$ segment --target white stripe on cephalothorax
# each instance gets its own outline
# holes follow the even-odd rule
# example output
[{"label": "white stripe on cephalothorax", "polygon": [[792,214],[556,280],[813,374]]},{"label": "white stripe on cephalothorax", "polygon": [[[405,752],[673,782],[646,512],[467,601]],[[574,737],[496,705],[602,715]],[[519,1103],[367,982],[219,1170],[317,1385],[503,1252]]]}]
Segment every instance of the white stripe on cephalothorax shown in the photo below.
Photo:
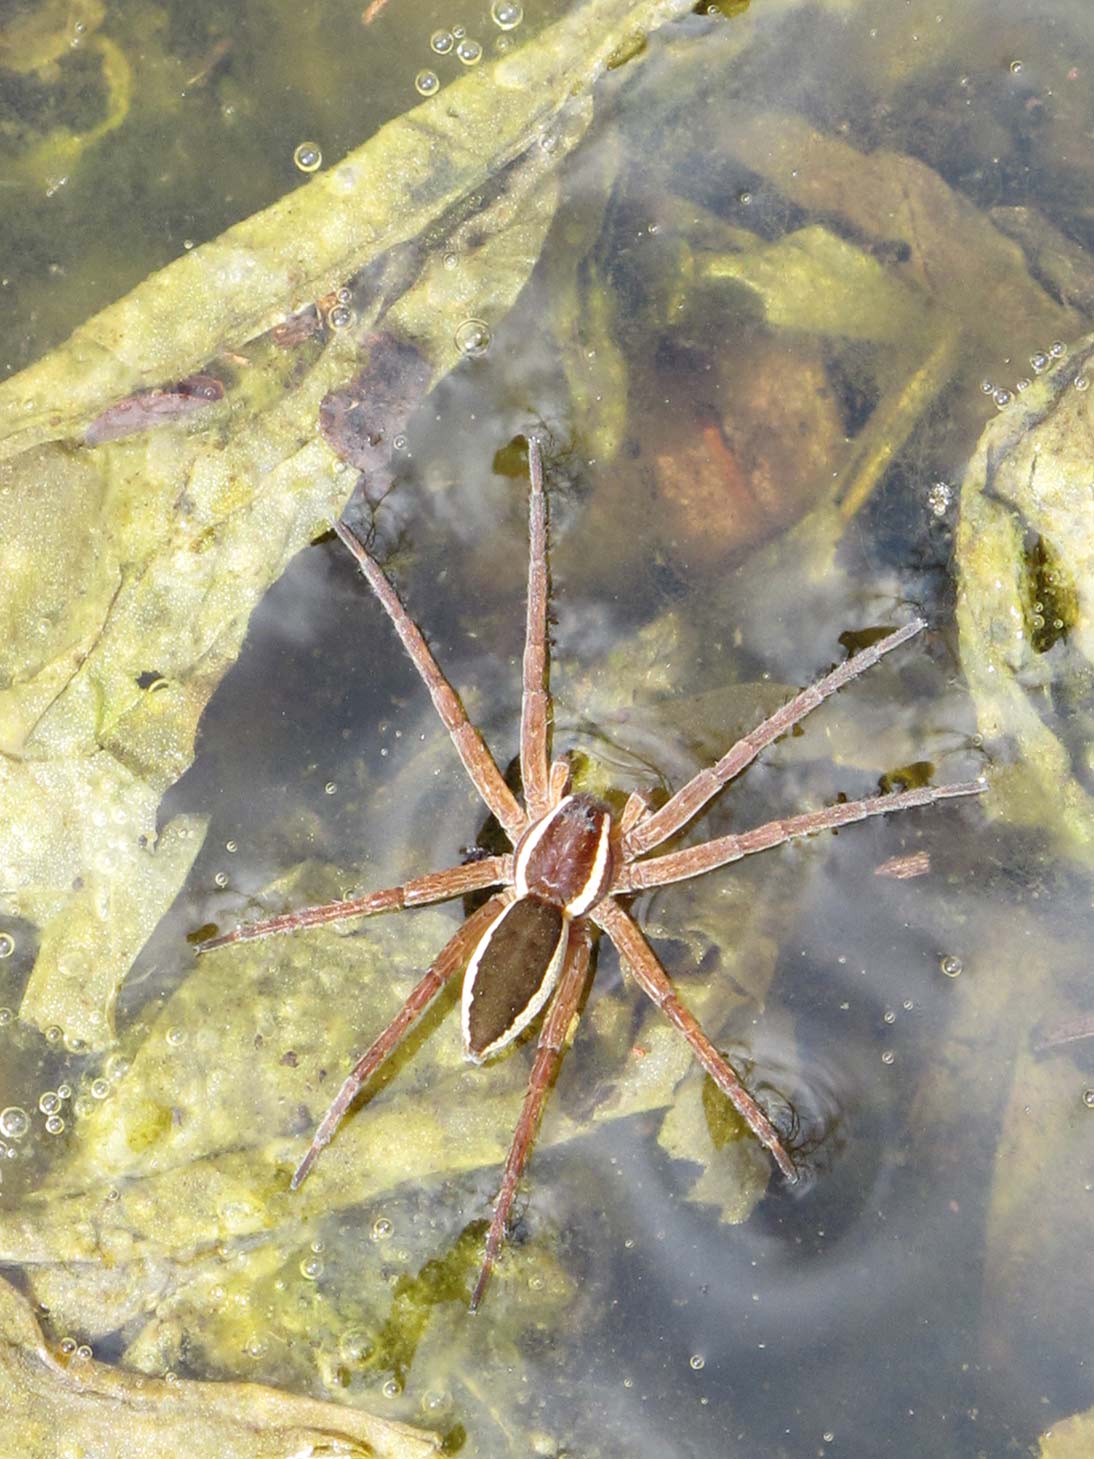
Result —
[{"label": "white stripe on cephalothorax", "polygon": [[566,795],[553,810],[531,829],[517,854],[514,869],[514,885],[518,898],[528,895],[527,868],[532,855],[552,824],[574,796]]},{"label": "white stripe on cephalothorax", "polygon": [[506,906],[484,932],[466,968],[461,995],[461,1032],[464,1056],[468,1061],[478,1065],[507,1046],[534,1020],[554,991],[568,944],[570,919],[563,914],[558,942],[535,995],[500,1036],[478,1053],[472,1052],[470,1036],[470,1017],[475,983],[483,956],[490,941],[504,919],[520,902],[519,898]]},{"label": "white stripe on cephalothorax", "polygon": [[579,895],[566,904],[564,909],[570,916],[579,916],[588,911],[599,898],[599,890],[605,877],[610,849],[611,819],[610,815],[604,815],[601,820],[598,843],[591,871],[583,889]]}]

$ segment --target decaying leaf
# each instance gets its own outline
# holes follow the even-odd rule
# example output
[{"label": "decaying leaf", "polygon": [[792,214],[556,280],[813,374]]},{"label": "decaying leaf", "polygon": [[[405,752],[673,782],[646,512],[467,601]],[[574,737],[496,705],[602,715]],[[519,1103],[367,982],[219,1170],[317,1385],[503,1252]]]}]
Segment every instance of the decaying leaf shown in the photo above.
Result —
[{"label": "decaying leaf", "polygon": [[1094,800],[1091,795],[1090,710],[1094,670],[1094,519],[1089,490],[1091,456],[1094,452],[1094,397],[1085,385],[1094,361],[1094,347],[1088,338],[1024,392],[986,430],[965,474],[956,544],[961,579],[958,612],[963,667],[975,700],[980,728],[1001,765],[994,779],[996,812],[1017,823],[1045,825],[1047,809],[1055,832],[1072,853],[1088,860],[1094,849]]},{"label": "decaying leaf", "polygon": [[182,1452],[194,1459],[317,1459],[322,1456],[362,1459],[380,1455],[390,1459],[423,1459],[440,1451],[438,1441],[428,1433],[351,1408],[287,1394],[258,1384],[172,1381],[135,1374],[74,1353],[65,1358],[45,1345],[28,1302],[13,1287],[0,1279],[0,1401],[6,1450],[22,1459],[56,1459],[59,1453],[94,1454],[97,1459],[176,1459]]}]

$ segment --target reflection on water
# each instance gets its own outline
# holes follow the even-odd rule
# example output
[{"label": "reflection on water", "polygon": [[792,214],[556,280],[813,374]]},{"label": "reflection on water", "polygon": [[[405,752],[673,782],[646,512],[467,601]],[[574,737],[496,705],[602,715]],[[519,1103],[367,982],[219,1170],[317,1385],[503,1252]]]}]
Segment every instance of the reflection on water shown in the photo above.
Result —
[{"label": "reflection on water", "polygon": [[[1022,400],[1072,409],[1090,303],[1091,25],[1083,5],[1056,0],[1036,15],[995,3],[757,4],[669,24],[600,84],[593,130],[564,166],[551,232],[517,304],[432,391],[399,438],[387,495],[359,493],[353,505],[503,767],[516,756],[526,543],[524,484],[511,442],[534,426],[546,436],[551,497],[556,751],[572,750],[586,786],[665,791],[841,657],[856,634],[924,614],[931,627],[767,751],[694,828],[709,837],[928,774],[936,785],[989,772],[991,800],[936,806],[790,845],[633,904],[680,990],[793,1135],[807,1180],[781,1185],[694,1070],[664,1099],[642,1072],[670,1048],[608,949],[546,1120],[509,1254],[477,1319],[464,1304],[531,1049],[480,1072],[463,1068],[449,999],[330,1148],[330,1183],[290,1201],[280,1166],[306,1141],[321,1081],[389,1017],[460,911],[406,914],[359,930],[342,965],[324,943],[270,942],[227,975],[192,960],[187,935],[276,907],[392,883],[498,843],[386,621],[333,538],[302,551],[255,611],[245,648],[204,714],[197,759],[158,812],[210,817],[191,875],[121,989],[121,1048],[94,1057],[14,1020],[35,953],[33,920],[12,914],[0,930],[0,1142],[7,1150],[0,1246],[63,1336],[148,1372],[253,1379],[373,1408],[441,1432],[473,1454],[973,1457],[1025,1451],[1055,1422],[1092,1406],[1086,1224],[1094,1053],[1087,959],[1088,919],[1089,516],[1073,516],[1058,556],[1011,479],[984,480],[983,500],[1020,514],[1014,593],[1031,615],[1069,611],[1014,676],[1035,722],[985,721],[984,667],[955,628],[955,595],[977,584],[970,541],[954,556],[961,478],[991,420],[1012,458],[1028,438]],[[284,72],[296,116],[271,122],[286,158],[304,135],[332,157],[359,141],[363,73],[377,124],[415,100],[427,62],[443,93],[458,65],[436,42],[527,40],[547,19],[510,4],[496,20],[393,6],[368,29],[370,55],[350,66],[358,17],[327,25],[327,6],[218,50],[215,4],[202,40],[172,39],[200,84],[197,132],[239,121]],[[179,218],[201,220],[209,236],[293,180],[252,176],[230,216],[203,189],[176,123],[163,233],[151,222],[116,293],[180,249]],[[16,300],[9,370],[43,352],[86,311],[83,287],[40,317]],[[1068,747],[1060,775],[1022,780],[1038,730]],[[44,1179],[65,1196],[32,1240],[19,1213]],[[103,253],[87,175],[74,171],[87,257]],[[167,1188],[213,1213],[199,1238],[167,1209]],[[112,1279],[83,1235],[93,1212],[112,1242]],[[249,131],[214,170],[235,176],[265,135]],[[36,279],[20,228],[7,221],[24,296]],[[1088,455],[1082,402],[1066,429]],[[204,1185],[169,1187],[192,1164]]]}]

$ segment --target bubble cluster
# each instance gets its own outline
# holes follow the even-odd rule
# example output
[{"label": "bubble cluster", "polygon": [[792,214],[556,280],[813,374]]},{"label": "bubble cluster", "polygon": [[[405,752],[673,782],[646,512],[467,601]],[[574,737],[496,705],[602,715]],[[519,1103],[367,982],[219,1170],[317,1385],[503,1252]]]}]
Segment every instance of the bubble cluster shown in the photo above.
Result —
[{"label": "bubble cluster", "polygon": [[953,493],[949,484],[943,481],[936,481],[929,490],[927,496],[927,504],[933,515],[940,518],[944,516],[952,503]]}]

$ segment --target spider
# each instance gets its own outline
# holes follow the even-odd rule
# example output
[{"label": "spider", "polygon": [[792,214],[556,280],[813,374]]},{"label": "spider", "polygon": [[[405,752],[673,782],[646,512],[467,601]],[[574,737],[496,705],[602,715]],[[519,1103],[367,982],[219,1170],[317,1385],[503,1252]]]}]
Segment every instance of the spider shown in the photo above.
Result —
[{"label": "spider", "polygon": [[547,508],[539,441],[528,441],[530,544],[520,730],[520,768],[525,804],[521,806],[384,572],[344,521],[333,523],[389,617],[423,680],[473,785],[512,843],[512,851],[411,879],[405,884],[243,925],[203,943],[201,950],[391,910],[436,903],[492,887],[501,889],[465,920],[390,1022],[348,1073],[290,1181],[298,1189],[360,1092],[446,984],[463,968],[461,1023],[464,1055],[479,1065],[508,1046],[547,1009],[492,1216],[470,1309],[477,1310],[505,1238],[512,1203],[588,980],[595,928],[609,938],[636,983],[688,1042],[696,1058],[792,1183],[796,1168],[771,1121],[680,999],[648,941],[620,898],[695,876],[798,838],[875,816],[983,791],[984,780],[908,790],[832,805],[643,860],[651,852],[682,830],[735,775],[836,691],[920,632],[926,624],[918,617],[845,660],[739,740],[715,765],[702,770],[655,811],[638,791],[630,795],[617,821],[609,807],[590,795],[571,792],[569,762],[550,759],[551,701],[547,684]]}]

